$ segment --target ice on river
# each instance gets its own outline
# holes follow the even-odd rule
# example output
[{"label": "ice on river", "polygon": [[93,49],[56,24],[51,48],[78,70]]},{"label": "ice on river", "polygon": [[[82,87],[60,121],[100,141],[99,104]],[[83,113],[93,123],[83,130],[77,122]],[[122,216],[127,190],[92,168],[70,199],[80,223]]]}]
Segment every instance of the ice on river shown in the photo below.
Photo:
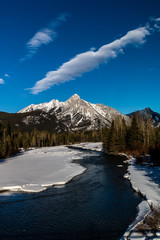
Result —
[{"label": "ice on river", "polygon": [[85,168],[76,163],[72,163],[73,159],[83,158],[84,154],[92,154],[90,153],[83,153],[77,150],[75,151],[68,148],[64,146],[57,146],[55,147],[45,147],[43,148],[30,150],[19,154],[13,157],[7,159],[2,163],[0,165],[0,190],[21,191],[37,192],[45,190],[48,186],[57,185],[62,185],[69,181],[75,176],[80,174],[84,172]]},{"label": "ice on river", "polygon": [[88,150],[98,151],[102,151],[102,142],[93,142],[89,143],[91,142],[85,142],[87,143],[74,144],[73,146],[80,148],[82,148]]},{"label": "ice on river", "polygon": [[[131,164],[128,168],[128,173],[124,177],[130,180],[133,189],[137,192],[144,196],[146,199],[146,201],[143,201],[139,204],[138,209],[138,214],[135,220],[129,227],[124,235],[121,239],[137,239],[135,240],[142,239],[149,239],[151,238],[146,237],[142,234],[134,230],[138,223],[142,221],[151,211],[151,210],[150,206],[155,207],[160,206],[160,189],[158,184],[154,182],[154,181],[153,177],[150,177],[148,173],[148,169],[144,166],[142,167],[141,165],[135,164],[135,160],[133,157],[130,162]],[[153,168],[150,167],[150,171],[151,171],[153,176],[159,174],[157,167]],[[160,238],[156,238],[159,239],[160,239]]]},{"label": "ice on river", "polygon": [[[144,167],[143,171],[140,166],[134,164],[134,160],[133,158],[132,163],[128,168],[128,169],[130,176],[129,175],[131,182],[132,186],[135,191],[140,192],[145,196],[149,203],[153,205],[154,206],[160,205],[160,189],[158,184],[156,183],[149,177]],[[154,170],[155,169],[151,170],[154,171]]]}]

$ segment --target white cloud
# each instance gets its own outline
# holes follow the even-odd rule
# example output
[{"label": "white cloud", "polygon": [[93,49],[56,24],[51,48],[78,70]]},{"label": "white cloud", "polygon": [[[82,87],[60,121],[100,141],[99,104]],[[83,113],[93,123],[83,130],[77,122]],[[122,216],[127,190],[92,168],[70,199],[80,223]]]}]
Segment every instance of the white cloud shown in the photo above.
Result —
[{"label": "white cloud", "polygon": [[151,25],[151,27],[153,31],[158,30],[156,31],[160,32],[160,18],[150,17],[150,25],[154,24],[153,25],[152,27]]},{"label": "white cloud", "polygon": [[160,18],[157,18],[154,20],[160,22]]},{"label": "white cloud", "polygon": [[32,57],[38,50],[38,49],[44,45],[50,44],[49,43],[54,41],[54,40],[57,35],[56,31],[55,31],[61,24],[67,20],[68,14],[61,14],[45,28],[43,28],[34,34],[34,35],[26,44],[27,53],[24,58],[23,58],[19,61],[23,61],[27,59]]},{"label": "white cloud", "polygon": [[130,45],[138,46],[145,43],[146,36],[150,35],[150,30],[146,27],[141,27],[134,30],[130,31],[124,36],[108,44],[104,45],[101,47],[96,51],[92,50],[77,55],[72,59],[67,62],[66,62],[57,70],[48,72],[45,77],[39,81],[30,89],[33,94],[38,94],[38,93],[48,89],[52,86],[56,84],[59,84],[68,81],[73,80],[77,77],[81,76],[83,73],[88,72],[99,66],[100,64],[108,62],[111,59],[115,58],[121,53],[122,53],[125,48]]},{"label": "white cloud", "polygon": [[1,77],[0,79],[0,84],[4,84],[5,83],[3,79]]},{"label": "white cloud", "polygon": [[11,77],[7,74],[4,74],[5,77]]},{"label": "white cloud", "polygon": [[154,29],[155,27],[158,31],[159,33],[160,31],[160,18],[159,18],[155,19]]}]

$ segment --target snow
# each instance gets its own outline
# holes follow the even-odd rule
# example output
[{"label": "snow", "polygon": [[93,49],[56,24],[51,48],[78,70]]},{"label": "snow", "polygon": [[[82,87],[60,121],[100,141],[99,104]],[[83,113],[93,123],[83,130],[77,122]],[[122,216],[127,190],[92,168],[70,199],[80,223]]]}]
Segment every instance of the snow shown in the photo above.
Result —
[{"label": "snow", "polygon": [[[129,173],[130,175],[130,179],[133,189],[138,189],[146,198],[149,202],[150,203],[154,206],[160,205],[160,190],[159,185],[154,182],[153,181],[148,175],[147,177],[147,173],[144,168],[143,171],[139,166],[134,164],[134,160],[133,158],[132,163],[128,168]],[[153,170],[154,172],[154,169]]]},{"label": "snow", "polygon": [[137,233],[133,232],[130,236],[130,239],[141,240],[146,240],[146,237],[143,236],[143,234],[136,232]]},{"label": "snow", "polygon": [[95,111],[103,117],[106,118],[104,110],[103,112],[100,107],[99,107],[95,104],[90,104],[91,107],[95,110],[97,110]]},{"label": "snow", "polygon": [[155,116],[156,121],[159,121],[160,120],[158,116]]},{"label": "snow", "polygon": [[122,167],[124,166],[122,165],[117,165],[117,167],[121,168]]},{"label": "snow", "polygon": [[[131,165],[128,166],[128,172],[124,177],[129,180],[130,180],[132,187],[136,192],[140,194],[145,198],[146,198],[146,202],[145,200],[140,203],[138,207],[138,214],[135,220],[129,227],[124,235],[122,239],[149,239],[144,236],[140,236],[139,237],[140,233],[134,231],[138,223],[139,224],[150,212],[151,214],[151,207],[155,207],[160,206],[160,189],[158,184],[154,182],[154,177],[150,178],[146,167],[141,167],[140,165],[136,165],[135,163],[135,159],[133,157],[130,161]],[[152,168],[152,172],[151,170],[149,170],[152,175],[157,175],[157,170],[156,168]]]},{"label": "snow", "polygon": [[102,151],[102,142],[96,142],[90,143],[86,142],[87,143],[74,144],[73,146],[78,148],[87,149],[85,150],[99,151],[97,152]]},{"label": "snow", "polygon": [[57,101],[59,100],[51,100],[50,102],[46,103],[42,103],[35,105],[36,104],[32,104],[26,107],[19,111],[18,112],[18,113],[22,113],[29,112],[37,110],[42,110],[48,112],[53,108],[58,107],[56,106],[60,107],[65,103],[61,102]]},{"label": "snow", "polygon": [[[121,114],[116,110],[110,107],[108,107],[102,104],[93,104],[86,101],[82,99],[76,94],[72,96],[65,102],[60,102],[57,100],[52,100],[48,103],[41,103],[36,105],[32,104],[25,108],[24,108],[17,113],[21,113],[30,112],[37,110],[40,110],[49,114],[50,115],[54,115],[56,116],[58,120],[62,120],[64,124],[65,124],[67,128],[69,126],[73,131],[80,130],[91,130],[96,129],[103,128],[107,126],[110,126],[112,120],[117,116],[124,118],[128,123],[130,118],[122,114]],[[89,121],[91,123],[86,125],[86,121]]]},{"label": "snow", "polygon": [[63,185],[72,179],[73,177],[83,173],[85,170],[85,168],[79,165],[71,162],[75,159],[78,159],[90,154],[94,156],[94,153],[84,153],[78,150],[74,151],[70,149],[65,146],[59,146],[55,147],[42,147],[44,148],[30,150],[19,154],[6,160],[0,164],[0,190],[20,191],[33,192],[37,192],[45,190],[48,186],[57,185]]},{"label": "snow", "polygon": [[135,237],[135,239],[138,239],[139,234],[140,233],[136,232],[131,233],[132,229],[134,229],[136,225],[144,219],[144,216],[146,216],[150,210],[150,208],[147,202],[146,201],[142,201],[138,206],[138,215],[133,223],[129,226],[122,239],[124,239],[122,240],[126,239],[129,235],[131,240],[133,238]]}]

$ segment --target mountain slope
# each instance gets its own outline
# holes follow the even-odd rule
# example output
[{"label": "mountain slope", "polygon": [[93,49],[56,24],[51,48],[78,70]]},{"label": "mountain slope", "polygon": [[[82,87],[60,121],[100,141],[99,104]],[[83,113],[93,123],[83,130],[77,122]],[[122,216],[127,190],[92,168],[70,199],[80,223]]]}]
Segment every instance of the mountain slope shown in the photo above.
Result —
[{"label": "mountain slope", "polygon": [[[120,119],[124,118],[128,123],[129,119],[130,118],[118,112],[117,110],[102,104],[93,104],[86,101],[82,99],[76,94],[75,94],[66,101],[64,102],[60,102],[57,100],[53,100],[48,103],[43,103],[36,105],[32,104],[23,109],[18,112],[18,114],[31,113],[38,110],[44,113],[41,115],[44,115],[55,116],[57,120],[58,121],[63,125],[70,131],[81,131],[99,129],[106,127],[110,127],[112,120],[119,116]],[[24,121],[26,121],[25,118]]]},{"label": "mountain slope", "polygon": [[16,129],[20,128],[23,131],[31,131],[35,129],[40,130],[47,130],[51,132],[61,132],[66,131],[68,130],[65,125],[57,120],[56,116],[45,113],[43,111],[37,110],[36,111],[23,113],[19,114],[15,113],[12,113],[0,112],[0,121],[4,122],[10,122],[12,129]]},{"label": "mountain slope", "polygon": [[160,125],[160,114],[156,112],[155,112],[148,107],[149,108],[144,108],[146,109],[136,111],[129,114],[126,116],[132,117],[132,116],[141,114],[142,115],[144,120],[145,120],[148,115],[152,120],[155,127],[159,127]]}]

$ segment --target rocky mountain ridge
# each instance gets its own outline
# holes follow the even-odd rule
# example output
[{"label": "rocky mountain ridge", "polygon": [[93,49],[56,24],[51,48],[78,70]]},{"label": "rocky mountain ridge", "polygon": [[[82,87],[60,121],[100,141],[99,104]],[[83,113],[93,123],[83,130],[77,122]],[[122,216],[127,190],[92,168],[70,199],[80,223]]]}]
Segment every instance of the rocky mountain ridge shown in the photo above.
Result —
[{"label": "rocky mountain ridge", "polygon": [[22,128],[20,129],[24,131],[31,131],[35,129],[40,130],[46,130],[52,132],[62,132],[71,131],[69,132],[83,131],[96,130],[111,126],[112,121],[116,118],[123,119],[129,124],[133,115],[137,114],[141,114],[145,120],[146,116],[148,116],[151,118],[155,127],[160,127],[160,114],[155,112],[148,108],[131,113],[127,115],[122,114],[115,109],[111,107],[106,106],[103,104],[94,104],[86,101],[82,99],[76,94],[75,94],[64,102],[60,102],[57,100],[53,100],[48,103],[41,103],[36,105],[32,104],[28,106],[16,113],[10,113],[0,112],[0,121],[5,122],[10,122],[13,129]]},{"label": "rocky mountain ridge", "polygon": [[154,126],[156,127],[160,127],[160,114],[154,111],[148,107],[146,108],[145,109],[136,111],[129,114],[127,114],[127,116],[132,117],[135,115],[142,115],[144,120],[146,120],[147,117],[150,117],[152,121]]},{"label": "rocky mountain ridge", "polygon": [[[63,124],[69,131],[81,131],[101,129],[102,128],[111,126],[111,122],[117,117],[121,119],[125,118],[126,123],[130,121],[128,116],[122,114],[115,109],[104,105],[102,104],[93,104],[86,101],[82,99],[76,94],[72,95],[67,101],[63,102],[59,102],[58,100],[53,100],[48,103],[43,103],[36,105],[32,104],[23,109],[19,111],[18,110],[18,114],[25,113],[30,113],[36,111],[42,111],[43,113],[43,118],[46,113],[48,117],[49,116],[56,116],[57,120]],[[29,124],[29,117],[23,120],[26,122],[24,123]]]}]

